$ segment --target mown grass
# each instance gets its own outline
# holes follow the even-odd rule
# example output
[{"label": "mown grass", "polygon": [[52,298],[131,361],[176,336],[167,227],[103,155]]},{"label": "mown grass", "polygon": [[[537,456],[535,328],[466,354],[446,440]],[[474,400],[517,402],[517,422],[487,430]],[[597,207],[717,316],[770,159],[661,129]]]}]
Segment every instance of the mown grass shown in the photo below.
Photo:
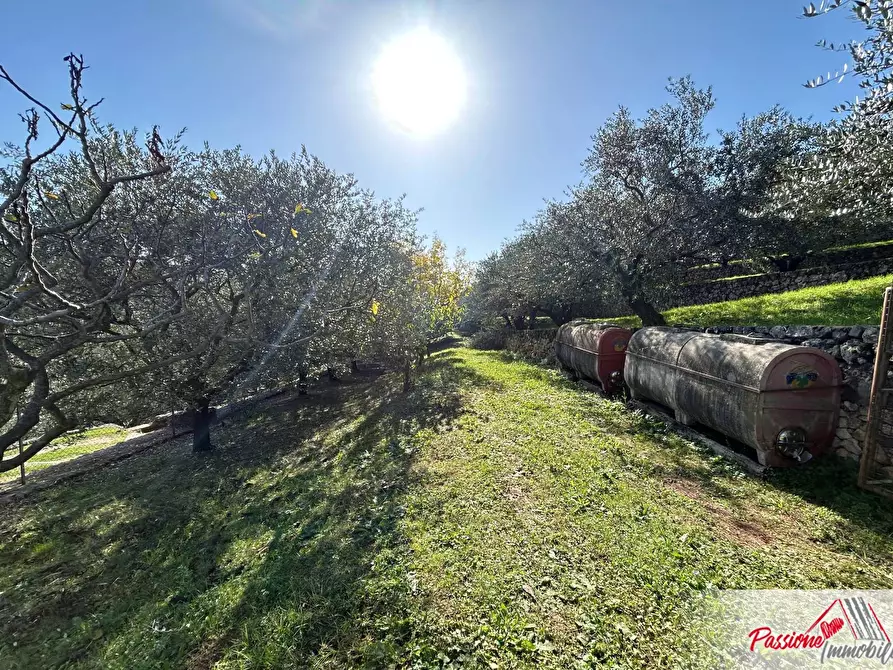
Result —
[{"label": "mown grass", "polygon": [[[120,426],[101,426],[64,435],[58,438],[26,463],[26,478],[29,473],[38,471],[58,462],[67,461],[78,457],[119,443],[132,434]],[[19,478],[19,468],[0,473],[0,483],[11,481]],[[16,452],[14,448],[7,453],[13,457]]]},{"label": "mown grass", "polygon": [[693,603],[706,588],[893,587],[893,509],[856,487],[854,470],[835,460],[757,480],[618,403],[582,391],[552,371],[505,359],[498,353],[452,348],[435,354],[413,393],[398,394],[399,380],[390,376],[284,404],[216,431],[217,452],[196,458],[182,440],[46,491],[0,514],[0,656],[3,667],[151,668],[362,667],[710,667],[696,636],[685,635]]},{"label": "mown grass", "polygon": [[[854,280],[817,287],[810,287],[782,293],[764,295],[725,302],[681,307],[668,310],[663,313],[668,323],[705,326],[722,325],[859,325],[879,324],[884,290],[893,280],[893,274],[860,280]],[[641,321],[636,316],[623,316],[602,320],[627,326],[641,326]]]}]

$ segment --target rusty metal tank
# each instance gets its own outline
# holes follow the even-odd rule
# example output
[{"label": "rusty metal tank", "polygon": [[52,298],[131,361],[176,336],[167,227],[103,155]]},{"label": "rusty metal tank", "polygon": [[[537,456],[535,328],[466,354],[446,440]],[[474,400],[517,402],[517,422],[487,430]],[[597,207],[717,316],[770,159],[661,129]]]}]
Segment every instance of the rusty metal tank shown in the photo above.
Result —
[{"label": "rusty metal tank", "polygon": [[557,359],[563,367],[579,376],[598,382],[606,393],[617,391],[622,387],[622,379],[626,349],[632,333],[630,330],[610,324],[602,324],[583,322],[571,322],[561,326],[555,340],[555,350]]},{"label": "rusty metal tank", "polygon": [[838,421],[842,376],[836,360],[820,349],[791,345],[771,339],[729,334],[718,335],[660,327],[639,329],[630,340],[623,375],[633,397],[653,400],[675,411],[676,419],[686,425],[700,424],[720,432],[756,450],[758,461],[765,466],[785,466],[803,462],[830,449]]}]

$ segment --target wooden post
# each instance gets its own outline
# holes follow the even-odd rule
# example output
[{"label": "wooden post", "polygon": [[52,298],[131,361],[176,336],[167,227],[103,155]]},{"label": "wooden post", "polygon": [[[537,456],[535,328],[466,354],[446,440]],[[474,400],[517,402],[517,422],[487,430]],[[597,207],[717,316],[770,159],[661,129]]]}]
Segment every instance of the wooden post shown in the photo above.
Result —
[{"label": "wooden post", "polygon": [[868,423],[860,461],[858,486],[889,497],[893,497],[890,491],[877,486],[880,482],[871,480],[872,470],[876,465],[876,455],[882,415],[887,403],[888,397],[893,390],[887,386],[887,375],[891,353],[891,342],[893,342],[893,329],[890,322],[891,310],[893,306],[893,287],[888,287],[885,291],[872,382],[868,414]]},{"label": "wooden post", "polygon": [[[20,484],[24,486],[26,477],[25,472],[25,466],[24,462],[21,462],[19,467],[20,469]],[[18,443],[18,453],[21,458],[23,450],[22,440],[20,436]],[[21,420],[20,419],[20,402],[17,402],[16,409],[17,421]]]}]

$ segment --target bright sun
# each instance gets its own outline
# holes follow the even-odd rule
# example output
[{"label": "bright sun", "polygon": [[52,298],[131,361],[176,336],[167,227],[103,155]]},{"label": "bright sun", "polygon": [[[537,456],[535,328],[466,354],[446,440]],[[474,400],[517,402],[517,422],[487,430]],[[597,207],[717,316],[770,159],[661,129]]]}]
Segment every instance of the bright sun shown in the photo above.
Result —
[{"label": "bright sun", "polygon": [[464,105],[466,92],[465,75],[461,63],[447,42],[426,28],[419,28],[387,44],[375,64],[372,75],[373,88],[384,115],[406,131],[417,136],[429,136],[445,129],[455,120]]}]

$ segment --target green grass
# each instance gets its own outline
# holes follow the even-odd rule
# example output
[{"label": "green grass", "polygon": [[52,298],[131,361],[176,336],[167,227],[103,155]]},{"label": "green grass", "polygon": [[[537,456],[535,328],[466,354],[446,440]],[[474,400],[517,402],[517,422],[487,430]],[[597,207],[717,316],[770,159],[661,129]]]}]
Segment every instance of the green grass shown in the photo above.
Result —
[{"label": "green grass", "polygon": [[[68,434],[58,438],[26,463],[26,479],[28,474],[45,468],[58,462],[65,461],[117,444],[131,435],[127,430],[117,426],[102,426]],[[0,483],[8,482],[19,478],[19,468],[0,473]],[[14,456],[16,452],[14,448],[9,455]]]},{"label": "green grass", "polygon": [[0,657],[4,668],[235,668],[476,667],[486,668],[649,667],[705,667],[697,636],[685,636],[693,599],[705,588],[890,588],[893,584],[893,511],[887,503],[855,488],[855,469],[832,460],[757,480],[622,405],[582,391],[553,372],[487,352],[451,348],[434,355],[413,393],[397,394],[400,380],[389,375],[368,384],[353,384],[277,407],[215,431],[215,453],[197,458],[183,439],[50,489],[0,513]]},{"label": "green grass", "polygon": [[887,240],[889,241],[869,242],[858,244],[833,247],[826,250],[827,251],[842,251],[856,249],[880,247],[893,245],[893,240]]},{"label": "green grass", "polygon": [[[888,275],[815,287],[805,288],[778,294],[769,294],[732,301],[674,308],[663,313],[668,323],[706,326],[721,325],[827,325],[879,324],[884,290],[893,280],[893,275]],[[626,326],[641,326],[641,321],[636,316],[623,316],[603,320]]]}]

